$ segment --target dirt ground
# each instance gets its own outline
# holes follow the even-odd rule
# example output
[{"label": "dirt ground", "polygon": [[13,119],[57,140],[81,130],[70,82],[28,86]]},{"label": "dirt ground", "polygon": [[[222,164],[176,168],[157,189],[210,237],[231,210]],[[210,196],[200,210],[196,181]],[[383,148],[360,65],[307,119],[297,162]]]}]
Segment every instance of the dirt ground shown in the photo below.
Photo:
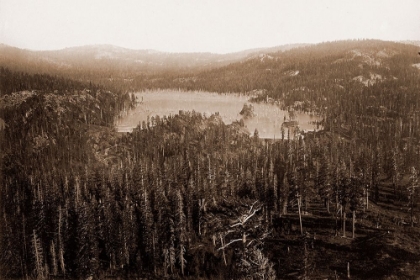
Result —
[{"label": "dirt ground", "polygon": [[[266,241],[266,250],[275,266],[278,272],[277,279],[348,279],[348,275],[352,279],[420,279],[420,227],[416,224],[412,228],[408,218],[407,209],[396,204],[379,201],[377,203],[371,202],[368,210],[358,212],[356,223],[355,238],[352,238],[351,212],[347,214],[346,233],[345,238],[340,228],[336,236],[336,220],[334,214],[327,213],[322,204],[314,201],[308,210],[308,215],[303,215],[303,226],[304,236],[300,234],[298,215],[292,211],[288,215],[280,217],[275,222],[277,226],[270,239]],[[337,223],[340,227],[340,219]]]}]

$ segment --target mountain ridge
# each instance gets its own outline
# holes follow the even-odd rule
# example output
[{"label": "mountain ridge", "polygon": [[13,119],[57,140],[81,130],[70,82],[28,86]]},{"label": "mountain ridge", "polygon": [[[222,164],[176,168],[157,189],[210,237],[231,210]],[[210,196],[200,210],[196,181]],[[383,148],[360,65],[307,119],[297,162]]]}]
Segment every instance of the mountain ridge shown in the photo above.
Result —
[{"label": "mountain ridge", "polygon": [[[379,82],[384,77],[389,78],[398,77],[398,73],[391,74],[385,67],[392,68],[397,62],[393,57],[412,54],[410,67],[419,63],[416,45],[412,43],[375,40],[348,40],[344,41],[327,42],[312,45],[306,44],[299,44],[253,49],[227,54],[201,53],[166,53],[153,50],[134,50],[112,45],[91,45],[74,47],[51,51],[31,51],[0,44],[0,67],[31,74],[41,74],[56,75],[76,80],[105,85],[116,85],[126,91],[134,91],[151,88],[172,88],[198,90],[207,90],[219,92],[244,92],[261,89],[275,90],[292,78],[305,77],[304,68],[308,74],[314,66],[322,72],[334,67],[337,74],[342,67],[351,69],[352,75],[346,77],[365,85]],[[341,79],[340,75],[332,74],[337,79]],[[397,54],[403,49],[404,54]],[[379,70],[371,67],[379,67]]]},{"label": "mountain ridge", "polygon": [[228,55],[242,53],[254,53],[263,51],[266,52],[274,52],[292,48],[300,47],[304,46],[313,45],[308,43],[294,43],[286,44],[264,47],[260,47],[245,49],[223,53],[207,51],[195,51],[191,52],[183,51],[165,51],[147,48],[143,49],[130,48],[112,44],[90,44],[74,46],[67,47],[49,50],[38,50],[26,48],[22,48],[7,44],[3,43],[0,43],[0,47],[7,48],[13,48],[18,49],[23,51],[27,51],[39,53],[44,53],[65,51],[72,50],[89,49],[100,48],[104,48],[128,51],[145,52],[167,54],[210,54],[223,56],[224,55]]},{"label": "mountain ridge", "polygon": [[264,49],[254,49],[230,54],[200,53],[171,53],[152,50],[134,50],[112,45],[92,45],[72,47],[59,50],[37,51],[22,49],[4,44],[0,44],[0,67],[8,68],[13,71],[25,72],[31,74],[39,74],[58,75],[78,80],[90,81],[103,84],[105,79],[129,79],[142,75],[147,75],[166,72],[194,72],[216,68],[274,51],[287,50],[300,45],[291,45],[281,46]]},{"label": "mountain ridge", "polygon": [[[250,92],[254,90],[267,90],[272,92],[282,90],[288,91],[292,90],[297,80],[310,79],[316,82],[320,75],[326,75],[326,79],[352,81],[357,81],[365,86],[386,79],[403,78],[398,69],[411,69],[413,65],[420,62],[415,45],[400,43],[391,41],[369,40],[350,40],[346,41],[328,42],[289,50],[284,52],[271,53],[233,63],[219,68],[184,75],[177,73],[171,76],[161,76],[159,81],[154,76],[147,80],[143,79],[139,81],[137,85],[148,83],[146,88],[159,88],[164,84],[172,88],[178,88],[190,90],[202,90],[220,92]],[[287,90],[285,84],[290,84]],[[161,80],[166,78],[165,83]]]}]

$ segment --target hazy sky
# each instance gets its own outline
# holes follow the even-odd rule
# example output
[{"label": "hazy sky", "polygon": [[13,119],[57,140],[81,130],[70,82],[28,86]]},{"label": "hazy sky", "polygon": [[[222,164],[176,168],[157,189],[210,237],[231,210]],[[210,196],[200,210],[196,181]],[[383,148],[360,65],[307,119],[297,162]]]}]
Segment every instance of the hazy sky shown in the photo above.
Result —
[{"label": "hazy sky", "polygon": [[312,43],[344,39],[372,38],[387,40],[420,40],[420,0],[255,0],[183,0],[33,0],[0,0],[0,42],[17,47],[37,50],[48,49],[57,49],[74,46],[97,44],[111,44],[134,49],[151,49],[174,52],[199,52],[206,51],[224,53],[259,47],[267,47],[291,43]]}]

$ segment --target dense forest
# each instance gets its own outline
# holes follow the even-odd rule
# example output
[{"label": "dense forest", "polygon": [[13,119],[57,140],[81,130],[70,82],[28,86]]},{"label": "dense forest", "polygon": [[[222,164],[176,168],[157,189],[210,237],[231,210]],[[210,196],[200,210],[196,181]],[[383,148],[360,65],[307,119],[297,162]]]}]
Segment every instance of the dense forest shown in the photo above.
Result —
[{"label": "dense forest", "polygon": [[[1,226],[0,235],[0,272],[8,278],[69,279],[143,278],[150,279],[312,279],[318,277],[329,279],[350,277],[355,278],[397,279],[413,277],[419,273],[420,247],[418,171],[420,167],[419,103],[420,71],[416,66],[420,60],[415,46],[370,40],[326,43],[262,56],[213,70],[196,73],[189,79],[176,79],[167,74],[134,80],[130,87],[140,89],[164,87],[225,92],[254,92],[254,101],[275,103],[282,108],[314,112],[323,116],[323,130],[275,140],[260,139],[256,129],[250,136],[240,120],[226,126],[217,113],[207,117],[195,112],[185,112],[169,117],[155,116],[140,124],[131,134],[116,133],[112,126],[122,112],[139,105],[127,88],[45,74],[32,74],[1,67],[0,128],[1,169],[0,186]],[[252,105],[242,113],[252,112]]]}]

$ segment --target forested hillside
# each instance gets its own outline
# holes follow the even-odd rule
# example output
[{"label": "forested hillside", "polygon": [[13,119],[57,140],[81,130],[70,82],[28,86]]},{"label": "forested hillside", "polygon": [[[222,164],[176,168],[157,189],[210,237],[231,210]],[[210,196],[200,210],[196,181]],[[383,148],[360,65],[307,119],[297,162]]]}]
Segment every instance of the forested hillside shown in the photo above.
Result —
[{"label": "forested hillside", "polygon": [[181,73],[193,73],[207,69],[212,69],[249,58],[257,57],[271,52],[287,50],[303,46],[303,44],[286,45],[277,47],[245,50],[240,52],[224,54],[206,53],[168,53],[151,50],[137,50],[127,49],[110,45],[95,45],[69,48],[52,51],[34,51],[16,48],[0,44],[0,65],[14,72],[21,72],[33,75],[49,75],[63,77],[80,82],[99,84],[119,91],[132,91],[144,89],[144,85],[133,82],[135,77],[146,78],[156,75],[177,75]]},{"label": "forested hillside", "polygon": [[[35,202],[34,197],[41,195],[59,178],[64,178],[68,174],[77,173],[84,169],[87,164],[95,164],[92,149],[88,144],[90,140],[90,132],[93,127],[112,128],[115,120],[123,109],[127,110],[134,105],[130,95],[121,93],[113,93],[100,87],[46,75],[29,75],[25,73],[18,73],[1,68],[1,77],[0,118],[3,124],[0,130],[1,193],[2,220],[1,243],[2,249],[1,262],[2,266],[11,264],[9,258],[15,258],[14,250],[21,250],[7,238],[19,236],[24,239],[15,242],[21,243],[26,237],[24,233],[11,225],[23,222],[15,219],[14,215],[21,215],[32,224],[31,215],[37,213],[26,207]],[[29,188],[28,181],[35,186]],[[13,208],[8,207],[13,204]]]},{"label": "forested hillside", "polygon": [[195,112],[181,112],[177,115],[153,117],[138,126],[132,133],[118,134],[112,127],[120,114],[136,105],[136,99],[125,91],[58,75],[37,74],[1,69],[0,126],[1,171],[0,184],[1,227],[0,232],[0,271],[4,277],[48,279],[105,279],[109,278],[148,279],[333,279],[349,277],[356,279],[406,279],[419,275],[420,247],[418,171],[420,167],[419,100],[420,75],[418,50],[415,46],[370,40],[328,43],[267,55],[219,68],[176,78],[164,73],[133,81],[131,87],[138,89],[170,87],[223,92],[253,92],[258,102],[271,102],[289,110],[302,110],[320,114],[323,118],[323,131],[304,133],[293,139],[261,140],[257,131],[249,136],[241,121],[226,126],[217,113],[207,117]]},{"label": "forested hillside", "polygon": [[[173,76],[167,76],[157,75],[148,80],[146,84],[151,87],[169,86],[163,83],[167,83],[175,88],[213,91],[218,92],[248,92],[254,90],[266,90],[270,92],[269,97],[279,97],[283,94],[303,85],[314,91],[324,91],[326,87],[337,85],[343,86],[353,81],[359,81],[359,84],[366,84],[368,80],[387,80],[394,77],[398,78],[404,76],[413,64],[419,63],[418,46],[410,44],[372,40],[351,40],[323,43],[305,46],[281,52],[265,54],[219,68],[186,75],[179,73]],[[370,77],[370,74],[382,75],[380,77]],[[363,76],[363,80],[352,78]],[[144,84],[144,80],[139,86]]]}]

